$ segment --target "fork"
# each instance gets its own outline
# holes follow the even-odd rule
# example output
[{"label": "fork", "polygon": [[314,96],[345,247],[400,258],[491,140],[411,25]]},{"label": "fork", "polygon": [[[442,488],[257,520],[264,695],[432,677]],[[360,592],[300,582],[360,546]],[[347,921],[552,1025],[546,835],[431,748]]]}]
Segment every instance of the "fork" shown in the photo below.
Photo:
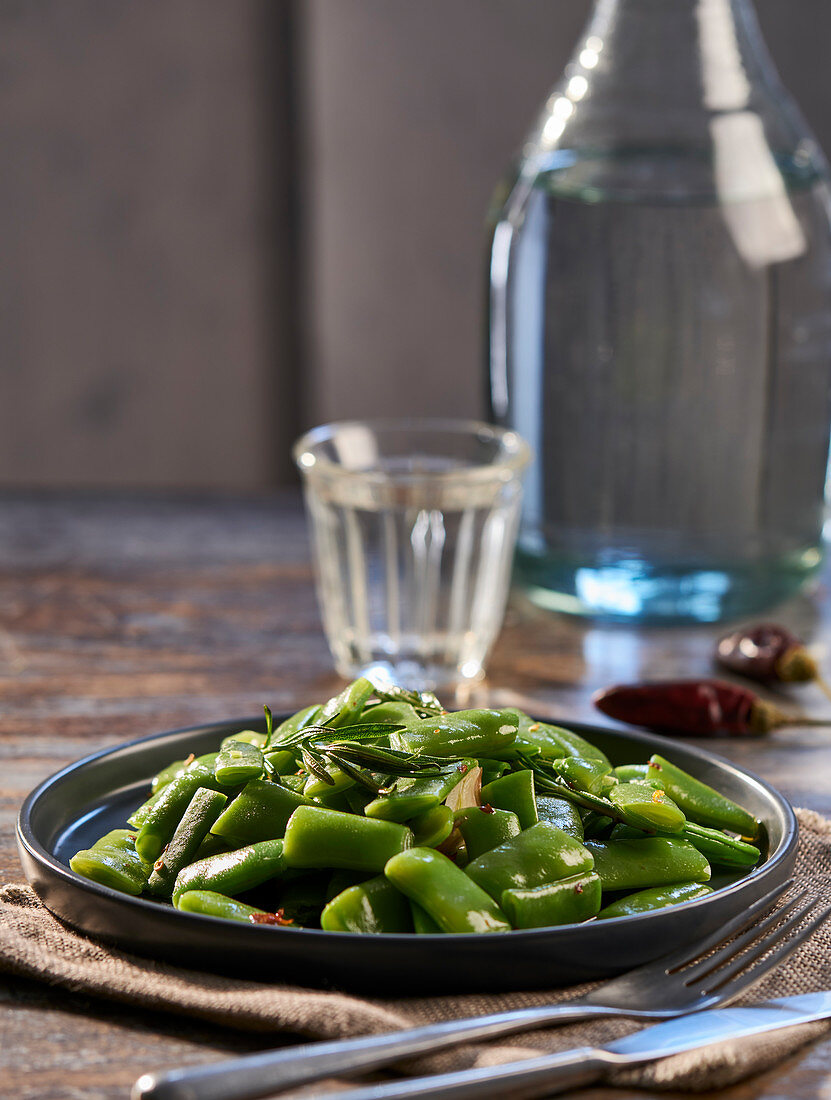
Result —
[{"label": "fork", "polygon": [[787,934],[817,905],[817,898],[802,905],[807,889],[755,924],[790,887],[789,881],[763,896],[750,907],[703,940],[608,981],[584,995],[566,1002],[448,1021],[391,1033],[302,1045],[240,1057],[205,1066],[142,1076],[134,1084],[130,1100],[245,1100],[249,1100],[330,1077],[354,1075],[415,1056],[431,1054],[453,1046],[591,1018],[620,1017],[649,1020],[666,1019],[728,1003],[754,983],[791,952],[830,914],[826,909],[790,940]]}]

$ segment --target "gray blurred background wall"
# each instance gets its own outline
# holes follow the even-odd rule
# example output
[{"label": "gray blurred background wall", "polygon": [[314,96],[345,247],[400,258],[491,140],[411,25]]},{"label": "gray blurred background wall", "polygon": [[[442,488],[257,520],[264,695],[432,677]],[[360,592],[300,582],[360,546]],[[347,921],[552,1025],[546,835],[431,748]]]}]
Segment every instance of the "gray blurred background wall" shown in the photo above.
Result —
[{"label": "gray blurred background wall", "polygon": [[[480,415],[484,219],[490,194],[568,56],[590,6],[589,0],[245,0],[0,0],[0,485],[102,485],[260,488],[290,479],[289,442],[305,426],[328,418],[387,413]],[[831,151],[831,4],[826,0],[757,0],[763,29],[783,77],[827,150]]]}]

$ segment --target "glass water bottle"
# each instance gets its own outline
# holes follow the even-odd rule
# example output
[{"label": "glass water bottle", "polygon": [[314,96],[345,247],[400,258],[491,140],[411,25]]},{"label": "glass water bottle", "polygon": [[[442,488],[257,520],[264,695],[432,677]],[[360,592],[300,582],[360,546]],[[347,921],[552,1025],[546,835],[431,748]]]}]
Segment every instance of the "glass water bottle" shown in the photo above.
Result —
[{"label": "glass water bottle", "polygon": [[749,0],[597,0],[585,32],[496,202],[490,221],[489,390],[494,419],[525,436],[536,454],[527,482],[516,570],[533,601],[547,608],[622,619],[711,621],[757,612],[795,591],[820,566],[824,491],[831,419],[831,229],[827,167],[820,150],[773,68]]}]

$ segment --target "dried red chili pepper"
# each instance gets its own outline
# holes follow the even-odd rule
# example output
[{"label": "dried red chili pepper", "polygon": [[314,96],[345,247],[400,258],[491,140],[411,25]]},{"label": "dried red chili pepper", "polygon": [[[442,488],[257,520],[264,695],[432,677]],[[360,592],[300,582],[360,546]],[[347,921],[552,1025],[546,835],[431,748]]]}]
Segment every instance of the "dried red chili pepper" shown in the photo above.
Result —
[{"label": "dried red chili pepper", "polygon": [[831,691],[821,678],[815,661],[801,640],[788,629],[778,624],[762,623],[757,625],[740,629],[722,637],[717,643],[715,659],[718,664],[735,673],[764,684],[815,682],[831,697]]},{"label": "dried red chili pepper", "polygon": [[659,732],[701,737],[734,736],[759,736],[787,725],[831,725],[831,719],[807,719],[803,716],[786,714],[773,704],[760,698],[750,690],[737,685],[715,680],[688,680],[682,681],[649,682],[615,686],[598,693],[593,698],[594,705],[607,716],[628,724],[642,726]]}]

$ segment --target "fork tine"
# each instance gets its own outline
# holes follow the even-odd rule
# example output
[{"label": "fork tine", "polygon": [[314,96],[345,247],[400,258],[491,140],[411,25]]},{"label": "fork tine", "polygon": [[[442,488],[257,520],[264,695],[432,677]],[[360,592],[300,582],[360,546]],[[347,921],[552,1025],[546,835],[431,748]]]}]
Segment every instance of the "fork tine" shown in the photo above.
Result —
[{"label": "fork tine", "polygon": [[660,961],[666,973],[672,973],[695,962],[702,955],[721,944],[735,934],[740,933],[771,908],[775,903],[793,884],[792,879],[771,890],[752,905],[703,940],[684,948]]},{"label": "fork tine", "polygon": [[[696,962],[686,970],[683,976],[687,985],[691,984],[712,971],[728,962],[747,946],[759,940],[761,936],[787,916],[808,894],[808,889],[806,888],[793,897],[781,908],[776,910],[735,938],[731,940],[713,954]],[[817,903],[814,898],[807,907],[797,916],[797,920],[809,909]]]},{"label": "fork tine", "polygon": [[[826,908],[813,918],[806,926],[790,939],[779,939],[808,912],[816,906],[815,902],[796,914],[782,927],[760,944],[758,949],[754,949],[737,959],[722,972],[713,976],[719,979],[715,984],[707,986],[706,994],[721,990],[724,997],[729,1000],[757,981],[774,966],[798,947],[831,915],[831,907]],[[760,955],[774,943],[779,944],[770,954],[758,961]]]}]

